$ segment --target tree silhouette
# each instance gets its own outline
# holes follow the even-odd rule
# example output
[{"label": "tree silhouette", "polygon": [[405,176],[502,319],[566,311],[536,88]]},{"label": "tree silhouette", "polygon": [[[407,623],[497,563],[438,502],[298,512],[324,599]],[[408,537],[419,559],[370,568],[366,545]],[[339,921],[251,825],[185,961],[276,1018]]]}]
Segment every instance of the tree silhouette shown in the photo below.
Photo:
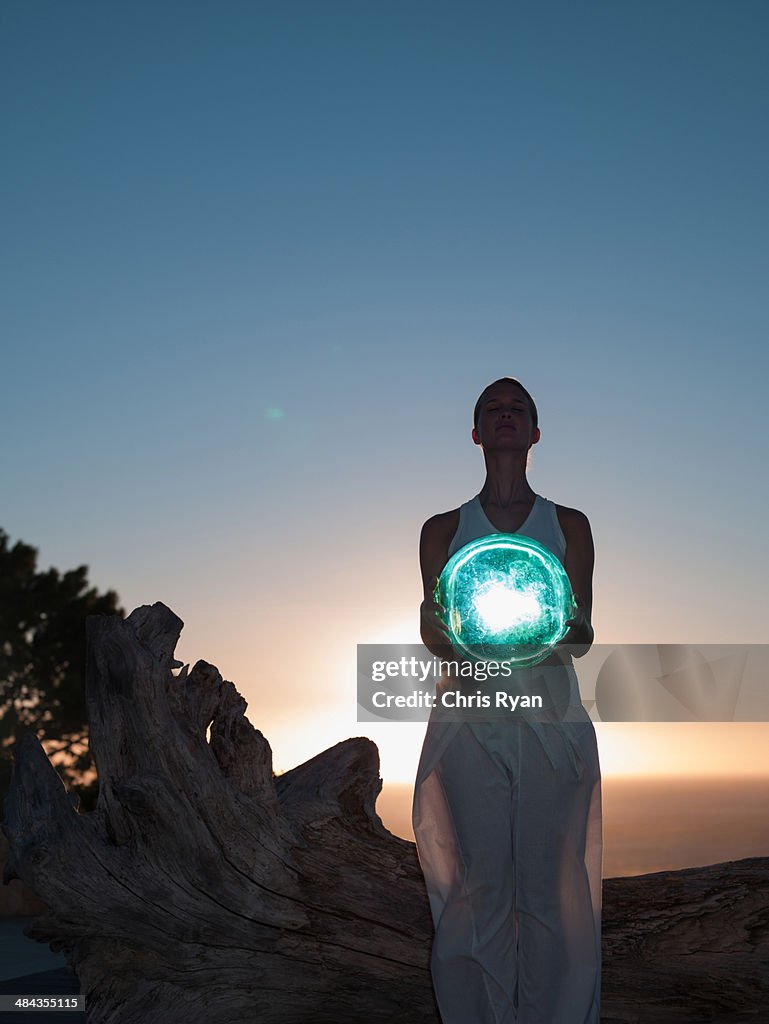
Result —
[{"label": "tree silhouette", "polygon": [[19,540],[11,549],[8,534],[0,528],[0,801],[4,801],[9,788],[12,766],[11,748],[18,731],[34,730],[67,787],[76,789],[84,811],[93,808],[98,789],[89,748],[84,689],[85,667],[85,618],[92,614],[124,614],[114,590],[101,594],[88,586],[86,565],[61,574],[56,569],[37,572],[38,550]]}]

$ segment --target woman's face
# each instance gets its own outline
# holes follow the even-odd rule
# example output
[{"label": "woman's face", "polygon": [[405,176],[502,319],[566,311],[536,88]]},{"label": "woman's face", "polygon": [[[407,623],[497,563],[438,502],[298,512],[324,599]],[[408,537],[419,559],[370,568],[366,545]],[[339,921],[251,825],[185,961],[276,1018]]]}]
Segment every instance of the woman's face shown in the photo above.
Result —
[{"label": "woman's face", "polygon": [[473,441],[488,450],[527,450],[540,439],[539,429],[534,427],[530,407],[525,395],[517,385],[510,383],[499,383],[489,389],[481,403],[478,415],[478,425],[472,432]]}]

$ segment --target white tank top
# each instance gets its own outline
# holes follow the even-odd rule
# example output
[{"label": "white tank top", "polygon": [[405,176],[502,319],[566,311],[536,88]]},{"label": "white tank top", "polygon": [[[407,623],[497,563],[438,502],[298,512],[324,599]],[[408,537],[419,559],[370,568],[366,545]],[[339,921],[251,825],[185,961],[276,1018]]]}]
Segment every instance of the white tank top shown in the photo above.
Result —
[{"label": "white tank top", "polygon": [[[558,519],[555,503],[537,494],[528,518],[515,533],[525,536],[537,541],[550,550],[563,564],[565,559],[566,541]],[[469,542],[484,536],[503,532],[494,527],[486,516],[480,501],[480,494],[461,505],[459,523],[448,549],[449,557]]]},{"label": "white tank top", "polygon": [[[592,724],[581,702],[578,682],[571,655],[562,655],[564,666],[544,668],[540,666],[520,670],[521,673],[553,674],[555,678],[562,672],[567,672],[569,689],[569,708],[565,719],[556,723],[548,723],[521,717],[537,734],[554,768],[557,762],[550,733],[552,729],[562,730],[566,743],[566,748],[575,774],[579,775],[580,741],[580,728],[584,728],[584,723]],[[555,503],[537,494],[529,516],[515,533],[534,539],[550,550],[564,564],[566,550],[566,540],[558,519]],[[449,558],[460,548],[471,541],[487,535],[500,533],[487,518],[480,501],[480,494],[461,505],[459,523],[448,549]],[[471,721],[475,716],[468,710],[462,712],[466,721]]]}]

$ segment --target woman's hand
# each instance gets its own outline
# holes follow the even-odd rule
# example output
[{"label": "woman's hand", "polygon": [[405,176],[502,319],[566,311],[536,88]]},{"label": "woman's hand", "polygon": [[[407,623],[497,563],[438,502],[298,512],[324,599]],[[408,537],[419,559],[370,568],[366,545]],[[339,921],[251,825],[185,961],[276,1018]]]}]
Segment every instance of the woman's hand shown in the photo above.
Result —
[{"label": "woman's hand", "polygon": [[431,596],[424,599],[420,606],[420,629],[423,640],[427,645],[436,644],[445,645],[450,648],[452,641],[445,620],[445,607],[436,601],[434,596],[438,581],[438,577],[434,576],[431,580],[428,591]]},{"label": "woman's hand", "polygon": [[446,609],[435,597],[435,589],[439,578],[435,576],[430,579],[427,591],[427,595],[420,606],[420,626],[422,641],[431,653],[442,659],[462,662],[468,659],[454,645],[445,621]]},{"label": "woman's hand", "polygon": [[579,657],[586,653],[593,641],[594,633],[585,603],[576,593],[574,599],[576,609],[573,615],[566,621],[567,631],[563,638],[556,644],[556,648],[561,647],[568,647],[572,648],[571,652],[575,657]]}]

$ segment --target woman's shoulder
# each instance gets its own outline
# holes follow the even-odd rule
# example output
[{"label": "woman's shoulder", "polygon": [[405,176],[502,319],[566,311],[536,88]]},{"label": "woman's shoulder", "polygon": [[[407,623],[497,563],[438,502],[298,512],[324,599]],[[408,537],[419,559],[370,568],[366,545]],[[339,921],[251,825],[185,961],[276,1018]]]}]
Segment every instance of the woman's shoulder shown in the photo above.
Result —
[{"label": "woman's shoulder", "polygon": [[553,503],[555,508],[559,523],[567,541],[590,537],[591,533],[590,523],[586,514],[580,510],[559,504]]},{"label": "woman's shoulder", "polygon": [[456,531],[459,523],[460,513],[460,507],[448,511],[436,514],[427,519],[422,527],[422,538],[435,540],[447,537],[450,539]]}]

